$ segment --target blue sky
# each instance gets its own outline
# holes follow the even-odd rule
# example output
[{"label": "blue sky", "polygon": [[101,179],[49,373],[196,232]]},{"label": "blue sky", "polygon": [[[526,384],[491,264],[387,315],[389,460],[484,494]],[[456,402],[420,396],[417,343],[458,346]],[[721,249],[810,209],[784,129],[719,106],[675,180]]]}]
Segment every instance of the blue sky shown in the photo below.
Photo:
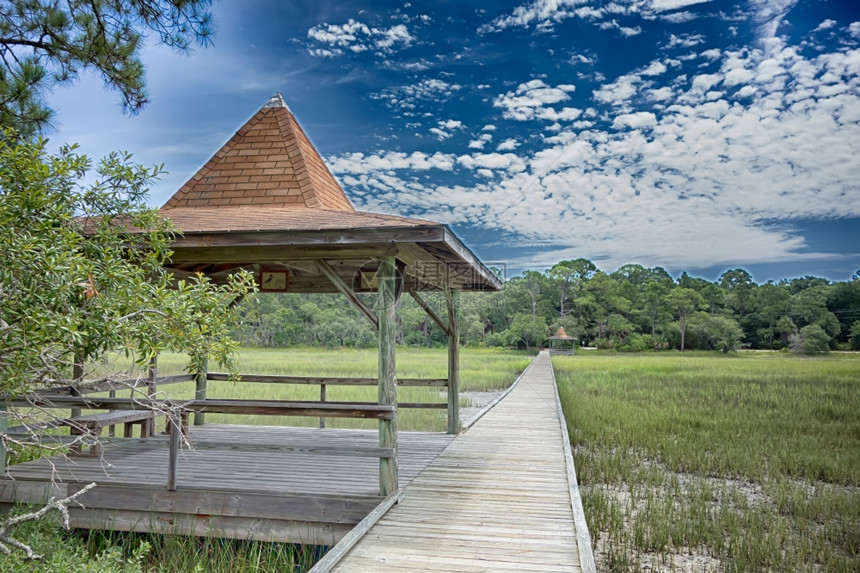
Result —
[{"label": "blue sky", "polygon": [[358,209],[445,221],[484,261],[505,265],[510,273],[545,268],[562,259],[586,257],[608,272],[628,262],[714,279],[727,268],[746,267],[758,282],[808,274],[847,281],[860,266],[860,4],[853,0],[565,0],[395,2],[246,0],[214,3],[215,44],[184,57],[150,41],[143,54],[152,103],[134,118],[121,114],[118,97],[90,75],[49,95],[58,116],[51,143],[76,142],[93,158],[118,148],[128,150],[143,164],[164,163],[170,174],[152,189],[152,205],[161,205],[274,93],[280,91]]}]

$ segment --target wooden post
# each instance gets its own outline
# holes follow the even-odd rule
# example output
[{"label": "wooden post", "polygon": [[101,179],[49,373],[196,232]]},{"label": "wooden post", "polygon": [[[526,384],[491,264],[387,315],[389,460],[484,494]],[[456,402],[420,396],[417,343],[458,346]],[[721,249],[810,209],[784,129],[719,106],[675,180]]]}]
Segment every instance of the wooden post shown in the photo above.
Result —
[{"label": "wooden post", "polygon": [[[205,400],[207,394],[208,372],[208,357],[203,360],[202,370],[196,373],[196,377],[195,400]],[[205,412],[194,412],[194,426],[202,426],[205,422]]]},{"label": "wooden post", "polygon": [[459,403],[459,327],[458,322],[459,292],[449,289],[445,291],[448,315],[448,328],[449,332],[448,341],[448,406],[447,411],[448,433],[456,435],[460,430]]},{"label": "wooden post", "polygon": [[[73,383],[76,384],[82,382],[84,375],[83,360],[81,356],[76,354],[73,367]],[[70,417],[73,418],[81,416],[82,410],[81,408],[70,408]]]},{"label": "wooden post", "polygon": [[[325,403],[326,399],[326,384],[320,384],[320,401]],[[319,419],[319,428],[326,428],[326,418],[321,416]]]},{"label": "wooden post", "polygon": [[[378,324],[378,404],[397,406],[396,373],[396,351],[395,346],[396,326],[395,307],[396,275],[393,257],[386,257],[381,260],[378,272],[378,308],[377,312]],[[381,496],[387,497],[398,490],[397,429],[397,415],[391,420],[379,420],[379,447],[393,449],[394,455],[390,458],[379,458],[379,491]]]},{"label": "wooden post", "polygon": [[180,441],[182,432],[181,419],[175,412],[171,412],[167,418],[167,422],[169,430],[169,455],[167,477],[167,491],[176,491],[177,471],[178,454],[180,445]]},{"label": "wooden post", "polygon": [[[4,477],[6,472],[7,464],[7,451],[5,445],[5,441],[0,441],[0,477]],[[0,434],[5,434],[8,428],[7,412],[7,408],[5,404],[0,404]]]},{"label": "wooden post", "polygon": [[[148,398],[153,399],[156,397],[157,362],[157,355],[151,358],[148,370],[147,385],[147,392]],[[141,438],[154,436],[155,430],[155,420],[153,416],[142,425],[141,434]]]}]

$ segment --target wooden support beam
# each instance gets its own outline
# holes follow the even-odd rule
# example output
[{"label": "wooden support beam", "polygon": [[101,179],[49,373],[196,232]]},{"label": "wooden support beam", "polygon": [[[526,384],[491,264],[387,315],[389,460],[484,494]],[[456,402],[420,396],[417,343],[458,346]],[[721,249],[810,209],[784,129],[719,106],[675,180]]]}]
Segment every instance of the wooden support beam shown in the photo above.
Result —
[{"label": "wooden support beam", "polygon": [[459,327],[458,323],[459,301],[459,292],[449,289],[445,291],[449,330],[448,335],[448,403],[448,433],[456,435],[460,432],[459,401]]},{"label": "wooden support beam", "polygon": [[373,325],[375,330],[379,328],[379,323],[378,319],[370,309],[360,300],[356,294],[337,274],[325,260],[318,260],[317,265],[320,270],[336,288],[352,302]]},{"label": "wooden support beam", "polygon": [[441,319],[420,295],[416,292],[411,292],[409,293],[416,302],[428,315],[441,330],[447,335],[450,335],[448,325],[444,323]]},{"label": "wooden support beam", "polygon": [[[195,382],[195,400],[200,401],[206,400],[207,390],[207,381],[208,357],[204,359],[204,361],[201,370],[196,373]],[[205,412],[195,412],[193,424],[196,426],[202,426],[205,422]]]},{"label": "wooden support beam", "polygon": [[[271,246],[261,245],[222,247],[216,245],[200,247],[187,248],[183,245],[175,244],[169,265],[174,266],[189,263],[233,263],[248,264],[252,262],[264,263],[290,261],[311,261],[324,259],[367,260],[388,252],[394,253],[393,247],[349,245],[317,245],[313,246],[297,245],[275,245]],[[194,236],[187,236],[177,242],[187,243],[187,239]]]},{"label": "wooden support beam", "polygon": [[[378,389],[378,404],[394,407],[396,412],[397,401],[396,378],[396,352],[395,348],[396,326],[395,308],[396,290],[396,270],[393,257],[386,257],[380,261],[378,273],[378,374],[379,378]],[[388,497],[398,491],[397,430],[396,414],[392,419],[379,421],[379,448],[391,448],[395,455],[391,458],[379,458],[379,495]]]}]

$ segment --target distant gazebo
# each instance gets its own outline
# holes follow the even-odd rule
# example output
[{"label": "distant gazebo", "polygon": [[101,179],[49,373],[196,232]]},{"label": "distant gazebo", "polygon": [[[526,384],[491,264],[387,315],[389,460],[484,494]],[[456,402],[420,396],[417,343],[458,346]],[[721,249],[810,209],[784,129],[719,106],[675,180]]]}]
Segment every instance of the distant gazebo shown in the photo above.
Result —
[{"label": "distant gazebo", "polygon": [[[563,327],[560,327],[555,335],[549,337],[545,340],[549,341],[550,352],[557,354],[575,354],[575,345],[577,338],[568,335],[565,331]],[[569,347],[565,346],[569,343]]]}]

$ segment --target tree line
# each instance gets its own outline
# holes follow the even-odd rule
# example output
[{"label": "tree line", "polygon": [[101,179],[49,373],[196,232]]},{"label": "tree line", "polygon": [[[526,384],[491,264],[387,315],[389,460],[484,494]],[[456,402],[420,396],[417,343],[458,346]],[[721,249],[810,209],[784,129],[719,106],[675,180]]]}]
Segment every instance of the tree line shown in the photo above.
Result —
[{"label": "tree line", "polygon": [[[662,268],[628,264],[609,274],[600,270],[590,260],[582,259],[560,261],[545,272],[527,271],[506,281],[500,293],[463,293],[460,299],[461,336],[463,344],[531,348],[540,345],[561,326],[582,345],[624,351],[691,349],[733,351],[743,347],[815,353],[839,349],[860,349],[860,271],[848,282],[835,282],[811,276],[757,284],[745,269],[729,269],[713,282],[683,273],[676,280]],[[262,346],[373,346],[376,338],[366,319],[341,296],[267,293],[241,304],[242,321],[234,334],[241,343]],[[445,335],[410,297],[402,296],[397,307],[398,339],[399,344],[431,346],[445,344]],[[445,309],[442,294],[423,295],[440,314]],[[373,295],[365,295],[369,304],[373,305]]]}]

